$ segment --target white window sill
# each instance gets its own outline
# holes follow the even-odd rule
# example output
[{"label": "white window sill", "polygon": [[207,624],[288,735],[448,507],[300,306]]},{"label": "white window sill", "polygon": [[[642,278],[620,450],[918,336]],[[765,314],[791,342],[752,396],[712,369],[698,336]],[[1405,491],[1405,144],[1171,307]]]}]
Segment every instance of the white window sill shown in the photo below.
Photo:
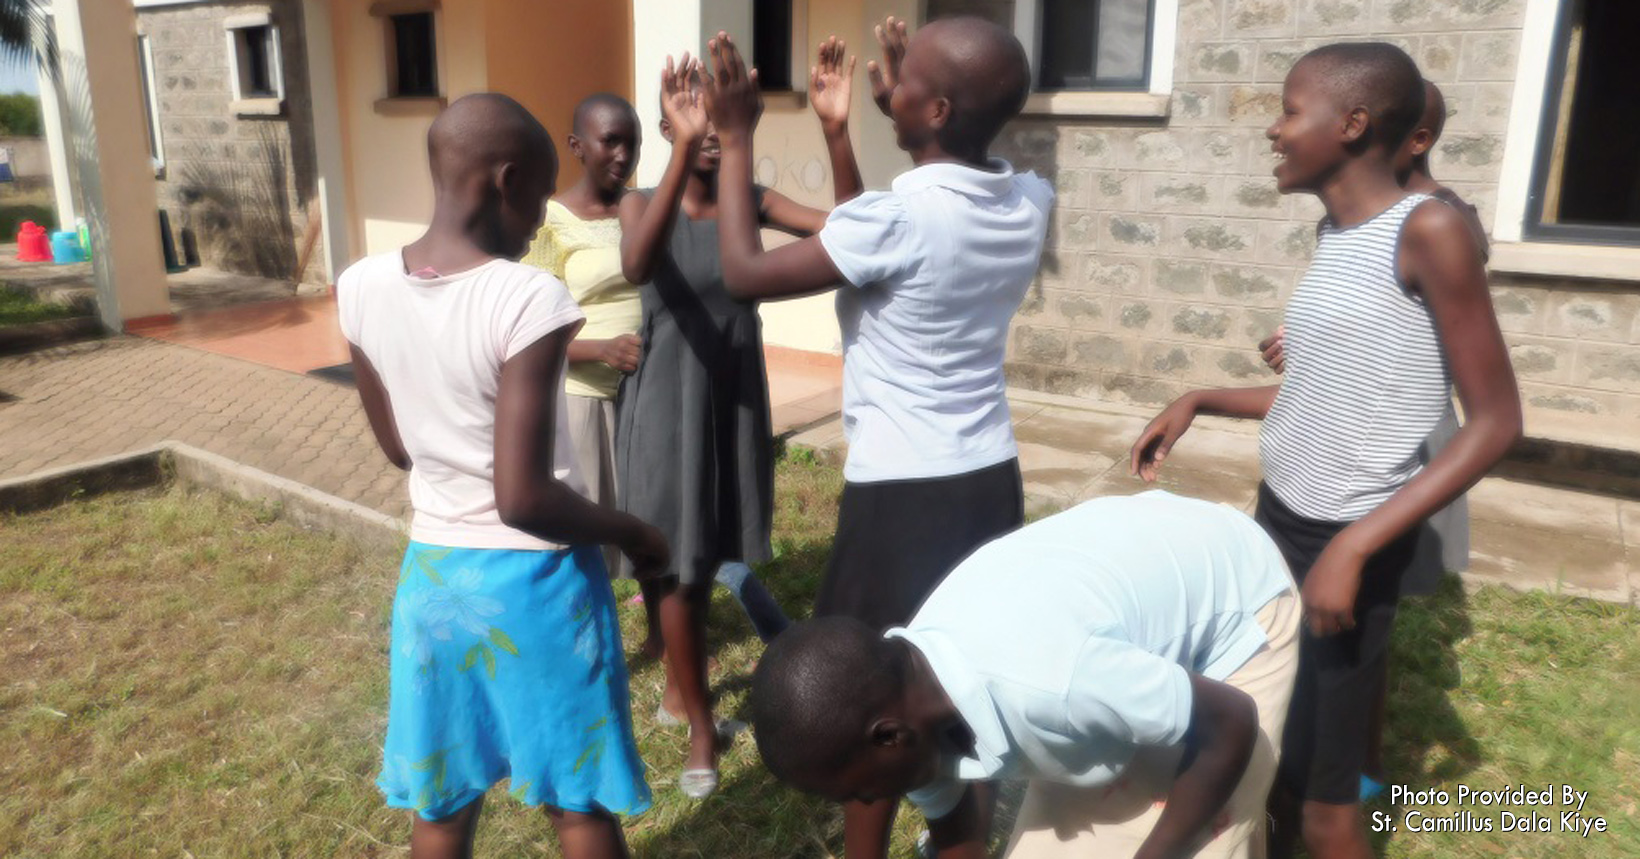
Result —
[{"label": "white window sill", "polygon": [[272,97],[233,100],[230,104],[230,111],[239,116],[279,116],[283,111],[284,103],[282,98]]},{"label": "white window sill", "polygon": [[1542,242],[1511,242],[1492,245],[1489,268],[1495,272],[1640,282],[1640,247],[1629,247],[1565,244]]},{"label": "white window sill", "polygon": [[803,91],[783,91],[766,91],[762,93],[762,98],[766,108],[777,110],[800,110],[807,107],[807,94]]},{"label": "white window sill", "polygon": [[1145,92],[1040,92],[1029,95],[1023,114],[1029,116],[1044,116],[1139,118],[1164,118],[1170,115],[1171,95]]}]

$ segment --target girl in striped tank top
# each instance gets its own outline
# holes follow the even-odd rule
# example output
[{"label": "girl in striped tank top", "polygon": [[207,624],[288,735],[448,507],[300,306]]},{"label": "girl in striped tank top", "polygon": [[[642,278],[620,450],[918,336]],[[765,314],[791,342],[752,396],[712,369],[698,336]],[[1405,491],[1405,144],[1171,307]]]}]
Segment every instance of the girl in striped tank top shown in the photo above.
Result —
[{"label": "girl in striped tank top", "polygon": [[[1280,547],[1302,590],[1306,627],[1271,808],[1273,856],[1291,856],[1299,836],[1315,859],[1371,856],[1358,802],[1372,700],[1382,682],[1401,576],[1411,561],[1416,528],[1483,477],[1522,433],[1519,394],[1489,294],[1479,243],[1464,214],[1449,204],[1400,188],[1393,157],[1424,111],[1422,77],[1410,56],[1386,43],[1328,45],[1303,57],[1285,79],[1282,116],[1267,131],[1277,158],[1274,174],[1280,191],[1315,193],[1328,211],[1314,258],[1286,310],[1286,374],[1278,386],[1193,391],[1168,406],[1143,432],[1131,451],[1131,470],[1151,482],[1174,444],[1199,413],[1264,420],[1259,450],[1264,474],[1256,517]],[[1417,451],[1446,410],[1449,386],[1455,384],[1467,421],[1446,448],[1422,466]]]}]

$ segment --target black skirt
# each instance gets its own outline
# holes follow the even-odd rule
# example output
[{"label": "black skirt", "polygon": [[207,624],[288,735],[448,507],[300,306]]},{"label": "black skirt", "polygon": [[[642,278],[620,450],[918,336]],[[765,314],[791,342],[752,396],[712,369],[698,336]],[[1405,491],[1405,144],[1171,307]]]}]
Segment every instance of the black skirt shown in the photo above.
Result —
[{"label": "black skirt", "polygon": [[836,537],[830,562],[817,599],[815,616],[836,615],[854,617],[879,630],[905,624],[945,576],[978,547],[1023,525],[1022,479],[1017,458],[1005,462],[964,474],[942,478],[845,484],[841,499]]}]

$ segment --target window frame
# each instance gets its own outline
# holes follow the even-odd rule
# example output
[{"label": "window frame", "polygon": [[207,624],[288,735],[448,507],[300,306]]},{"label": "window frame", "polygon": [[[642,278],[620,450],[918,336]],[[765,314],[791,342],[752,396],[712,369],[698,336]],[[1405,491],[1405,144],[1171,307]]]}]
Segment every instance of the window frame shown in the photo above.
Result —
[{"label": "window frame", "polygon": [[[1014,0],[1014,19],[1013,28],[1016,36],[1027,32],[1030,38],[1019,36],[1031,65],[1032,92],[1044,94],[1150,92],[1150,80],[1154,70],[1152,55],[1156,48],[1155,32],[1157,22],[1158,0],[1146,0],[1146,18],[1145,51],[1142,76],[1137,82],[1115,85],[1045,89],[1040,86],[1042,54],[1043,0]],[[1093,60],[1097,74],[1098,57],[1096,44]],[[1098,31],[1096,22],[1093,37],[1096,41]]]},{"label": "window frame", "polygon": [[1574,18],[1573,5],[1579,0],[1560,0],[1555,23],[1551,30],[1548,66],[1544,76],[1541,108],[1536,120],[1529,184],[1526,189],[1524,219],[1521,225],[1522,240],[1562,244],[1588,244],[1640,248],[1640,224],[1630,227],[1584,224],[1543,223],[1543,213],[1563,98]]},{"label": "window frame", "polygon": [[[809,81],[810,59],[808,41],[808,27],[809,5],[808,0],[786,0],[790,5],[790,26],[788,34],[789,88],[769,88],[759,84],[767,106],[778,108],[805,108]],[[755,32],[756,0],[747,6],[752,17],[747,24]],[[747,58],[755,61],[756,42],[751,45],[753,55]]]},{"label": "window frame", "polygon": [[136,38],[139,68],[139,81],[143,90],[145,112],[149,133],[150,160],[156,178],[164,175],[166,165],[160,107],[157,90],[157,81],[151,39],[146,33],[138,33]]},{"label": "window frame", "polygon": [[[277,113],[282,108],[286,93],[280,28],[268,11],[263,10],[230,16],[222,21],[226,39],[230,92],[234,112],[241,114]],[[241,67],[246,61],[241,48],[245,44],[244,31],[263,27],[267,28],[266,61],[268,77],[273,88],[272,93],[248,93],[244,90],[245,82],[242,78]]]},{"label": "window frame", "polygon": [[[1013,30],[1025,48],[1031,67],[1032,90],[1023,111],[1024,115],[1140,119],[1166,118],[1170,115],[1178,34],[1179,0],[1149,0],[1146,44],[1145,83],[1144,87],[1039,90],[1036,85],[1040,72],[1040,53],[1041,0],[1015,0]],[[920,0],[918,22],[928,21],[928,0]]]},{"label": "window frame", "polygon": [[[439,33],[439,18],[437,9],[429,9],[397,11],[383,16],[387,59],[387,98],[408,100],[419,99],[437,99],[443,97],[445,81],[440,66],[441,55]],[[427,15],[428,27],[432,84],[431,92],[421,92],[407,93],[403,91],[398,52],[397,20],[404,17]]]}]

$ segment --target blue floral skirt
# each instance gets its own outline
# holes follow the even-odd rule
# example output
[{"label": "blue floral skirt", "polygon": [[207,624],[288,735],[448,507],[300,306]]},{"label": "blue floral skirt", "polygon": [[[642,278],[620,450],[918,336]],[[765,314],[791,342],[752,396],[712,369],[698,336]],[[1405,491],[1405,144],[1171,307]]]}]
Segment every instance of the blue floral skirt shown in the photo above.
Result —
[{"label": "blue floral skirt", "polygon": [[627,676],[613,596],[597,547],[549,551],[449,548],[411,542],[403,563],[392,621],[389,717],[379,786],[391,807],[412,809],[425,820],[439,820],[461,809],[503,778],[510,778],[512,796],[528,805],[547,805],[571,811],[634,814],[649,808],[650,796],[633,736]]}]

